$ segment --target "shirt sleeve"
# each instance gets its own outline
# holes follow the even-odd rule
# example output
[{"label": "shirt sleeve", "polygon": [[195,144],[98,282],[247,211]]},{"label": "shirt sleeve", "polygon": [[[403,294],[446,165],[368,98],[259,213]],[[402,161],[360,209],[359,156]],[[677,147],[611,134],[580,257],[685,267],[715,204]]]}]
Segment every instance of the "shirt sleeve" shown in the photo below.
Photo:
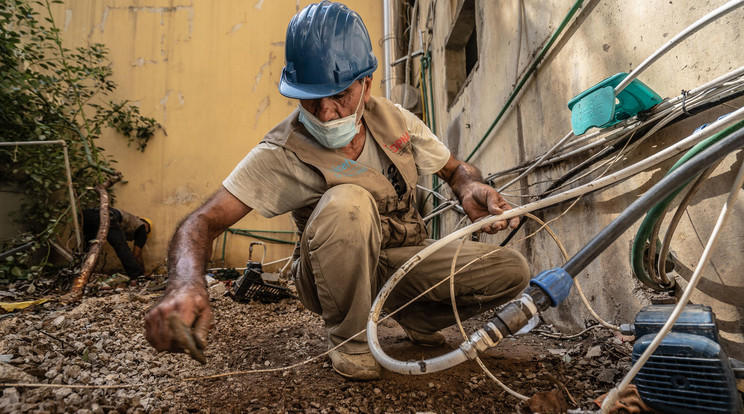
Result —
[{"label": "shirt sleeve", "polygon": [[273,144],[262,142],[250,151],[223,182],[224,188],[245,204],[263,216],[269,218],[280,215],[317,202],[325,190],[325,183],[312,168],[301,162],[294,153],[279,146]]},{"label": "shirt sleeve", "polygon": [[415,114],[403,108],[399,104],[395,104],[403,116],[407,128],[411,137],[411,141],[413,146],[413,154],[419,176],[433,174],[441,170],[450,158],[450,151]]},{"label": "shirt sleeve", "polygon": [[134,246],[141,248],[144,247],[145,244],[147,240],[148,235],[147,234],[147,230],[145,225],[140,225],[135,231],[133,235]]}]

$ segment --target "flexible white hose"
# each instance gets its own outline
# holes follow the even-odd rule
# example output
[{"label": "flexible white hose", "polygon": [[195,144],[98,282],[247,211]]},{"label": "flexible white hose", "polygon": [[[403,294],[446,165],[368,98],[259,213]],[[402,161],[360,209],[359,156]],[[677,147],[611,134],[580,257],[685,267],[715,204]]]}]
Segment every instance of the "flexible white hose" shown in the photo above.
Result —
[{"label": "flexible white hose", "polygon": [[721,231],[734,205],[739,192],[744,184],[744,163],[739,170],[731,190],[719,216],[712,233],[699,261],[698,265],[693,274],[678,303],[669,318],[648,347],[633,366],[613,392],[609,393],[602,405],[602,413],[610,412],[610,407],[614,406],[617,400],[617,396],[627,387],[636,375],[645,364],[672,327],[688,302],[690,296],[695,289],[701,277],[701,275],[707,266],[710,256],[717,243]]},{"label": "flexible white hose", "polygon": [[649,66],[675,46],[710,23],[725,15],[739,7],[744,5],[744,0],[733,0],[714,10],[698,20],[686,28],[665,44],[645,60],[628,75],[614,90],[615,96],[626,87],[641,73]]},{"label": "flexible white hose", "polygon": [[429,360],[414,362],[402,362],[389,357],[380,347],[377,331],[377,324],[384,303],[394,288],[407,273],[420,262],[452,241],[479,230],[484,225],[498,221],[505,220],[553,205],[584,194],[597,190],[618,182],[682,152],[701,140],[744,118],[744,108],[741,108],[725,118],[718,120],[707,127],[646,159],[598,180],[526,205],[509,210],[500,215],[487,217],[450,234],[423,249],[407,261],[392,275],[381,289],[373,303],[367,325],[367,338],[369,347],[376,360],[385,368],[394,372],[406,374],[414,374],[421,373],[420,369],[423,363],[429,373],[436,369],[445,369],[467,360],[472,344],[464,342],[459,349],[442,356]]}]

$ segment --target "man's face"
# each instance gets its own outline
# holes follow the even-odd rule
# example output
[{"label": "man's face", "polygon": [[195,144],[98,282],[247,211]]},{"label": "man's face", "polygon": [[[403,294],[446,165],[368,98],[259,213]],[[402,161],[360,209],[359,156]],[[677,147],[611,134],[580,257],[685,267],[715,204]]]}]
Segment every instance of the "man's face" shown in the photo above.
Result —
[{"label": "man's face", "polygon": [[368,102],[370,95],[369,91],[371,84],[371,77],[367,77],[359,81],[355,81],[345,90],[333,96],[316,99],[307,100],[301,99],[300,102],[303,108],[312,114],[322,122],[327,122],[332,120],[346,117],[353,114],[357,109],[359,104],[362,91],[362,82],[365,82],[364,91],[363,103]]}]

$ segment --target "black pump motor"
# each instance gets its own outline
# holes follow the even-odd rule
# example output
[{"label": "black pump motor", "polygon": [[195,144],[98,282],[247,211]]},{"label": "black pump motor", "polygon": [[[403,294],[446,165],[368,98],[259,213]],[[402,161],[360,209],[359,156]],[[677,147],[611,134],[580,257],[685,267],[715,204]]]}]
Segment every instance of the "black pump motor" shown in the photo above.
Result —
[{"label": "black pump motor", "polygon": [[[709,306],[697,305],[688,305],[680,315],[674,326],[636,376],[634,382],[643,401],[651,407],[665,413],[742,413],[742,402],[737,387],[732,363],[720,346],[715,315]],[[651,305],[642,309],[637,315],[632,330],[637,338],[632,355],[633,364],[641,356],[651,343],[674,309],[674,305]]]}]

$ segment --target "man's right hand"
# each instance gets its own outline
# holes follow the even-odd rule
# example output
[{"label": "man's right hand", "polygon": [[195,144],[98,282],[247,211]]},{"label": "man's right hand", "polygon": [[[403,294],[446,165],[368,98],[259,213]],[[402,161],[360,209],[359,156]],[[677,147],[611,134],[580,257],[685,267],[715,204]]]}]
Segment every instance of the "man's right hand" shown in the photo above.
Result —
[{"label": "man's right hand", "polygon": [[[209,297],[205,286],[192,284],[169,290],[164,296],[153,308],[149,310],[145,318],[146,339],[157,351],[187,352],[196,359],[201,351],[206,348],[206,341],[208,332],[211,327],[213,314],[209,301]],[[180,333],[172,321],[176,316],[188,330]],[[189,337],[193,338],[193,343],[189,344]],[[196,349],[193,349],[195,343]]]},{"label": "man's right hand", "polygon": [[211,327],[213,314],[210,305],[204,273],[205,266],[211,254],[211,243],[216,237],[252,210],[223,187],[200,207],[184,219],[177,228],[169,247],[168,260],[169,277],[168,284],[164,297],[148,312],[145,318],[146,339],[157,351],[187,352],[195,359],[203,363],[205,359],[202,352],[206,345],[207,334]]}]

